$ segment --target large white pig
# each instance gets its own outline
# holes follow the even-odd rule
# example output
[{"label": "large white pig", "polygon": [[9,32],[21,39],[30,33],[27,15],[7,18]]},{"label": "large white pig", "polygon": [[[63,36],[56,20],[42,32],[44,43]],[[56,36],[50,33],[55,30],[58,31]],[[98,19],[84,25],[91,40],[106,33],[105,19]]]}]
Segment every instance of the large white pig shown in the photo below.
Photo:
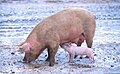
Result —
[{"label": "large white pig", "polygon": [[70,9],[66,9],[48,17],[44,19],[38,24],[36,26],[32,31],[24,42],[20,44],[20,48],[25,51],[25,56],[23,60],[23,61],[28,62],[30,62],[36,59],[42,52],[45,48],[48,48],[48,58],[46,60],[50,62],[49,65],[52,66],[54,65],[55,61],[55,55],[58,49],[59,45],[62,45],[63,43],[70,42],[76,43],[77,45],[81,45],[85,38],[88,47],[92,48],[93,39],[95,31],[96,24],[95,22],[95,18],[91,13],[84,9],[78,8],[68,8]]}]

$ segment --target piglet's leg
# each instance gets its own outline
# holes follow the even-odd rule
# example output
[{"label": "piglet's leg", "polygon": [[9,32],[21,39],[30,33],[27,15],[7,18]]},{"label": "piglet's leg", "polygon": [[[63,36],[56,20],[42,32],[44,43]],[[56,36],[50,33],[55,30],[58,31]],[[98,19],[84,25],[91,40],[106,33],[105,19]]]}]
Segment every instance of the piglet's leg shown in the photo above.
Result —
[{"label": "piglet's leg", "polygon": [[74,59],[75,55],[76,54],[70,54],[70,58],[69,62],[72,63]]},{"label": "piglet's leg", "polygon": [[71,62],[71,54],[69,54],[69,62]]},{"label": "piglet's leg", "polygon": [[90,57],[90,59],[92,62],[93,64],[95,61],[93,53]]}]

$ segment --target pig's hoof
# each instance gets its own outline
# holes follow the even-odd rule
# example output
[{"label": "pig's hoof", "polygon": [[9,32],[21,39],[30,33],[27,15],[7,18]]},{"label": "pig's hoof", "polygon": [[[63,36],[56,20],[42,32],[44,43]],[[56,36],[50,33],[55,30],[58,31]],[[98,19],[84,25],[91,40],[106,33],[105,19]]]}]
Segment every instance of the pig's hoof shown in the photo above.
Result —
[{"label": "pig's hoof", "polygon": [[27,62],[27,61],[24,57],[23,62]]},{"label": "pig's hoof", "polygon": [[74,58],[77,58],[78,54],[77,56],[76,54]]},{"label": "pig's hoof", "polygon": [[50,63],[49,66],[53,67],[55,65],[53,64],[58,64],[58,62],[53,62],[55,63]]},{"label": "pig's hoof", "polygon": [[24,58],[23,61],[25,63],[30,63],[32,60],[31,61]]},{"label": "pig's hoof", "polygon": [[52,63],[50,63],[49,66],[52,67],[55,65]]},{"label": "pig's hoof", "polygon": [[95,59],[94,61],[91,62],[94,63],[95,63]]},{"label": "pig's hoof", "polygon": [[83,59],[82,55],[80,58],[81,59]]},{"label": "pig's hoof", "polygon": [[58,64],[58,62],[55,62],[55,64]]},{"label": "pig's hoof", "polygon": [[85,58],[89,58],[87,55]]},{"label": "pig's hoof", "polygon": [[69,61],[69,63],[74,63],[74,61]]}]

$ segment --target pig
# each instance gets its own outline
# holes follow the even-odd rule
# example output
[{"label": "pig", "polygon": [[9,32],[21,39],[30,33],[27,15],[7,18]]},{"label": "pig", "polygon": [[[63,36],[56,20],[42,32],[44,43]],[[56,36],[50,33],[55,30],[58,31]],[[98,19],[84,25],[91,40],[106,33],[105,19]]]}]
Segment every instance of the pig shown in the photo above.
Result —
[{"label": "pig", "polygon": [[[62,45],[67,42],[77,43],[75,44],[80,45],[81,45],[85,38],[87,45],[87,46],[91,48],[92,47],[93,39],[95,31],[96,24],[94,15],[93,15],[88,11],[86,9],[78,8],[67,8],[59,12],[44,19],[39,23],[38,23],[28,36],[24,42],[19,45],[19,46],[25,53],[25,55],[23,61],[27,62],[28,63],[37,59],[40,54],[47,48],[48,53],[48,57],[47,57],[46,61],[49,61],[49,66],[54,66],[55,62],[55,55],[58,49],[59,45],[61,46]],[[84,37],[83,35],[84,33]]]},{"label": "pig", "polygon": [[73,62],[73,60],[76,54],[77,55],[85,55],[89,57],[92,62],[95,62],[94,57],[93,50],[91,48],[87,48],[78,46],[74,46],[70,43],[65,43],[62,45],[62,49],[63,47],[69,54],[69,62]]}]

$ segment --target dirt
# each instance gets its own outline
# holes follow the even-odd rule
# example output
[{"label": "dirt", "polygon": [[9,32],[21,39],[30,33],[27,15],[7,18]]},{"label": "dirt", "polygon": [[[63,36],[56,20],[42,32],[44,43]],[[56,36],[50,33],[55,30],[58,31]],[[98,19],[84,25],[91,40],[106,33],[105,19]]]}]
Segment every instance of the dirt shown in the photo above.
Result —
[{"label": "dirt", "polygon": [[[43,2],[42,4],[36,3],[21,3],[17,2],[19,3],[6,3],[0,4],[0,74],[50,74],[99,74],[120,74],[120,38],[120,29],[119,31],[120,25],[120,4],[118,3],[114,3],[94,4],[81,4],[76,2],[66,3],[61,2],[57,3],[53,3]],[[94,40],[93,46],[95,58],[95,63],[91,63],[91,62],[92,61],[87,58],[83,57],[83,58],[78,57],[74,59],[74,63],[68,63],[68,53],[63,49],[59,47],[58,51],[55,58],[58,63],[53,67],[49,67],[47,62],[44,60],[47,58],[47,54],[46,49],[39,57],[39,58],[34,61],[30,63],[24,63],[22,60],[24,56],[24,53],[19,52],[18,44],[25,40],[28,35],[37,23],[42,20],[42,19],[59,11],[65,8],[69,8],[71,7],[79,7],[88,9],[88,10],[96,16],[96,26],[97,24]],[[82,47],[86,47],[85,41],[82,45]]]}]

